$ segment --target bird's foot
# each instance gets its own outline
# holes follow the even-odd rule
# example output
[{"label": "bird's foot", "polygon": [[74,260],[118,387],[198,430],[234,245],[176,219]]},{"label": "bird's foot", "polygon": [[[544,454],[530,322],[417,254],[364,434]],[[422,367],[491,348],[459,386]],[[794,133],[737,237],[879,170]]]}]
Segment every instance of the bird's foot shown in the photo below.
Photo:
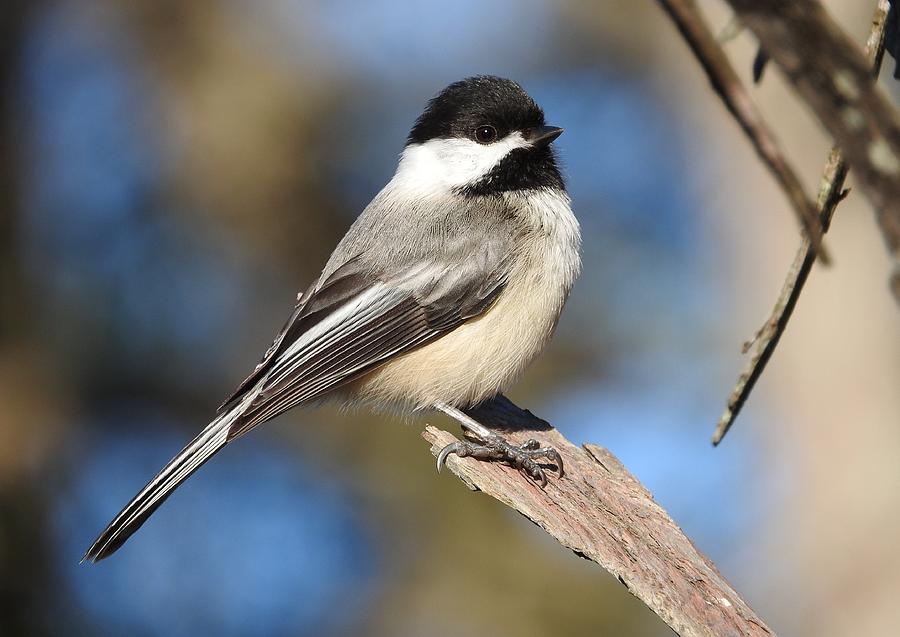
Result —
[{"label": "bird's foot", "polygon": [[554,447],[542,447],[540,442],[534,439],[530,439],[520,445],[513,445],[499,435],[493,434],[479,443],[466,440],[450,443],[441,450],[437,458],[437,468],[439,472],[450,454],[455,454],[460,457],[470,457],[480,460],[505,462],[542,487],[547,486],[547,477],[544,469],[538,462],[541,458],[554,462],[556,472],[560,478],[564,475],[562,457]]}]

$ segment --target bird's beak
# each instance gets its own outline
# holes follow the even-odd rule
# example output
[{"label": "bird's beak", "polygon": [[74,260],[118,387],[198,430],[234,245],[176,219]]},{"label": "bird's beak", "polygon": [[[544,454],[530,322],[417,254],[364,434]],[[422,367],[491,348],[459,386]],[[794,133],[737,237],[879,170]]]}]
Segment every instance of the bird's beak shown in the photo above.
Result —
[{"label": "bird's beak", "polygon": [[530,143],[533,148],[543,148],[552,142],[561,135],[564,129],[552,126],[542,126],[529,129],[524,133],[523,137]]}]

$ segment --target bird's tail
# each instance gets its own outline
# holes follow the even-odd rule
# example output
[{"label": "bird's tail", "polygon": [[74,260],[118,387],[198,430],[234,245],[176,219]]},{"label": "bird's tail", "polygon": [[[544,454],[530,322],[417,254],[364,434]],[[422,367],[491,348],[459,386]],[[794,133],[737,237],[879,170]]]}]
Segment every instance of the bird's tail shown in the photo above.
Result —
[{"label": "bird's tail", "polygon": [[192,441],[180,452],[136,495],[108,525],[83,556],[82,561],[96,562],[109,556],[122,546],[129,537],[138,530],[150,516],[178,486],[198,469],[227,443],[229,430],[242,411],[243,404],[217,417]]}]

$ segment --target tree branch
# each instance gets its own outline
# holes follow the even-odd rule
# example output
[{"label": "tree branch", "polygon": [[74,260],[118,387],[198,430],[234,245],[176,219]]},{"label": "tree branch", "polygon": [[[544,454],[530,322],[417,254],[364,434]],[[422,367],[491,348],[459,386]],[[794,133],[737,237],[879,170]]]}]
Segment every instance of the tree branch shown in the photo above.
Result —
[{"label": "tree branch", "polygon": [[829,263],[827,253],[821,248],[822,230],[814,203],[804,192],[800,179],[780,148],[775,135],[763,118],[724,52],[716,37],[709,28],[693,0],[659,0],[660,5],[669,14],[705,72],[713,88],[746,134],[757,153],[781,187],[790,202],[797,217],[823,262]]},{"label": "tree branch", "polygon": [[[551,479],[546,489],[539,488],[509,466],[450,456],[446,464],[470,489],[482,491],[523,514],[576,554],[598,563],[619,580],[682,637],[762,637],[774,634],[728,583],[709,559],[702,555],[647,490],[609,451],[593,445],[575,446],[544,421],[501,397],[467,413],[491,429],[507,432],[509,441],[520,443],[533,437],[559,450],[567,473],[562,479]],[[429,426],[424,433],[434,455],[456,439],[448,432]]]},{"label": "tree branch", "polygon": [[900,305],[900,114],[879,89],[872,77],[870,67],[859,49],[831,18],[821,4],[815,0],[727,0],[745,24],[755,33],[766,52],[781,68],[790,84],[814,112],[823,126],[829,131],[844,154],[864,193],[875,209],[879,226],[894,262],[890,288]]},{"label": "tree branch", "polygon": [[[713,445],[718,445],[729,430],[771,357],[787,325],[815,261],[815,251],[804,236],[801,242],[771,315],[752,341],[745,344],[744,354],[752,348],[753,352],[728,399],[726,408],[719,420],[712,438]],[[843,188],[848,169],[843,153],[835,146],[830,153],[825,169],[817,203],[823,233],[828,231],[835,209],[846,193]],[[884,52],[885,25],[889,8],[888,0],[879,0],[872,20],[872,26],[866,44],[866,56],[874,78],[878,77]]]}]

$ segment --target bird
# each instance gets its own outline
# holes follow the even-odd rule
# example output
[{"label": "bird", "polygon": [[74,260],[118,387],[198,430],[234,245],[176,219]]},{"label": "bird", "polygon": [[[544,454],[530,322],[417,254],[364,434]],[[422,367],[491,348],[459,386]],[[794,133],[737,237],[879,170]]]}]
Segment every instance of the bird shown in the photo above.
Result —
[{"label": "bird", "polygon": [[116,552],[179,485],[227,444],[293,407],[332,401],[406,413],[439,411],[458,421],[469,437],[445,446],[437,456],[438,471],[451,454],[507,463],[544,487],[548,480],[539,460],[551,461],[562,479],[563,469],[560,453],[533,440],[516,447],[466,412],[505,391],[548,344],[581,267],[581,234],[552,145],[564,129],[545,124],[544,112],[516,81],[483,74],[452,83],[433,97],[413,124],[392,178],[354,221],[311,286],[298,296],[292,313],[254,370],[220,406],[214,419],[118,513],[85,553],[82,561],[97,562]]}]

